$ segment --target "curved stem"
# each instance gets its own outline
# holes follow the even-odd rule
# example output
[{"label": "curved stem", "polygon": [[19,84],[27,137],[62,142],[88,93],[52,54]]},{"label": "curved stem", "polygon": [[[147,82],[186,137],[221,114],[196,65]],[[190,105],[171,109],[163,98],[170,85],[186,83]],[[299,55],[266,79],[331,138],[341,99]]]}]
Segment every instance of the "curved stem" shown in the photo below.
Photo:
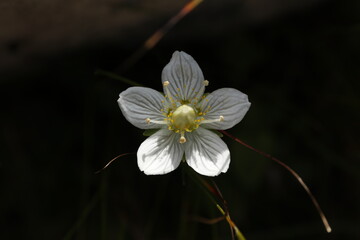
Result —
[{"label": "curved stem", "polygon": [[274,157],[271,156],[271,155],[261,151],[247,144],[241,140],[227,132],[223,130],[220,130],[220,132],[227,136],[246,147],[260,154],[261,155],[274,161],[283,167],[293,175],[304,189],[312,201],[318,212],[325,228],[329,234],[332,230],[329,223],[318,202],[312,193],[309,188],[302,179],[297,172],[296,172],[290,167],[278,159]]}]

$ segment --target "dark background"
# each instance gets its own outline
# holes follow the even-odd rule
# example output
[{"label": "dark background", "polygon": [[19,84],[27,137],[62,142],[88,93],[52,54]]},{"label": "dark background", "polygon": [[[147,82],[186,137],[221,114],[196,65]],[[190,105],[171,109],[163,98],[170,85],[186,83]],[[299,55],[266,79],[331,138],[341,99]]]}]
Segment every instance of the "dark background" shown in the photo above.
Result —
[{"label": "dark background", "polygon": [[183,174],[182,168],[163,176],[147,176],[138,170],[135,155],[123,156],[100,174],[94,173],[119,154],[136,151],[143,139],[142,131],[129,124],[122,115],[116,102],[119,93],[130,86],[123,82],[94,74],[97,69],[112,70],[122,76],[161,91],[161,72],[175,50],[184,50],[196,59],[210,83],[208,92],[223,87],[237,88],[248,95],[252,105],[244,120],[229,132],[253,146],[277,157],[295,169],[308,184],[321,205],[333,228],[333,233],[327,235],[314,207],[305,192],[291,174],[275,163],[225,137],[232,156],[229,172],[214,178],[228,203],[232,218],[248,239],[360,239],[360,172],[359,153],[360,2],[356,0],[342,1],[280,1],[232,1],[204,1],[177,25],[151,50],[125,70],[118,71],[119,67],[154,32],[176,14],[186,1],[35,1],[4,1],[0,5],[0,94],[1,98],[0,179],[0,239],[232,239],[226,221],[213,225],[205,225],[192,220],[194,216],[212,218],[220,216],[216,208],[193,181]]}]

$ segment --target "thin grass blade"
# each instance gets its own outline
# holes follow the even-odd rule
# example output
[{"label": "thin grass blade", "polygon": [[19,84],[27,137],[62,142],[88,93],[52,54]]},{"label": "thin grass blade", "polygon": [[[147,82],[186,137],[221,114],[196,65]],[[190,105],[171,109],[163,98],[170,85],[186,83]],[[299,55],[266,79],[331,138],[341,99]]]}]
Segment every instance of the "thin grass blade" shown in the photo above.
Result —
[{"label": "thin grass blade", "polygon": [[253,151],[254,151],[263,156],[269,159],[270,159],[283,167],[293,175],[297,180],[306,192],[310,198],[318,213],[319,214],[325,228],[328,233],[329,233],[333,230],[332,229],[329,223],[318,202],[312,193],[309,188],[302,179],[297,172],[296,172],[291,168],[283,162],[267,153],[261,151],[244,142],[236,137],[227,132],[223,130],[220,130],[220,132],[246,147]]}]

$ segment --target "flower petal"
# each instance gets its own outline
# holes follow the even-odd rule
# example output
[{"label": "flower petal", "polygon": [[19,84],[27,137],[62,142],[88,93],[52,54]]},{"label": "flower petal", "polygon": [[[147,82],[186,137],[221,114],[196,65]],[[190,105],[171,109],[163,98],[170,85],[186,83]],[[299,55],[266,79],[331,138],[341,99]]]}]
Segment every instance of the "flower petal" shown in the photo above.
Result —
[{"label": "flower petal", "polygon": [[163,107],[163,102],[165,101],[165,97],[157,91],[149,88],[141,87],[131,87],[121,93],[119,98],[118,103],[123,114],[128,121],[135,126],[142,129],[160,128],[164,125],[152,123],[147,123],[146,120],[147,118],[158,121],[163,121],[165,117],[162,114],[161,110]]},{"label": "flower petal", "polygon": [[184,154],[183,145],[179,143],[179,135],[173,132],[166,129],[162,129],[157,132],[145,140],[140,146],[137,153],[137,157],[138,165],[141,171],[148,175],[156,175],[165,174],[174,170],[178,167]]},{"label": "flower petal", "polygon": [[208,120],[212,120],[219,119],[220,116],[223,116],[224,120],[222,121],[202,124],[201,126],[205,128],[223,130],[228,129],[232,127],[241,121],[250,107],[251,104],[248,100],[247,95],[235,89],[231,88],[223,88],[215,91],[208,95],[200,102],[198,106],[205,115],[204,118]]},{"label": "flower petal", "polygon": [[194,170],[203,175],[210,176],[215,176],[227,171],[230,163],[230,153],[226,144],[221,140],[219,136],[209,130],[199,127],[198,129],[187,135],[188,140],[187,145],[185,149],[185,154],[186,160],[189,166],[191,166]]},{"label": "flower petal", "polygon": [[[175,51],[172,56],[171,60],[165,67],[162,72],[162,82],[168,81],[169,85],[165,88],[168,88],[173,98],[184,101],[199,100],[203,94],[205,89],[204,78],[203,74],[199,66],[195,60],[191,56],[184,52]],[[164,87],[164,92],[167,92]]]}]

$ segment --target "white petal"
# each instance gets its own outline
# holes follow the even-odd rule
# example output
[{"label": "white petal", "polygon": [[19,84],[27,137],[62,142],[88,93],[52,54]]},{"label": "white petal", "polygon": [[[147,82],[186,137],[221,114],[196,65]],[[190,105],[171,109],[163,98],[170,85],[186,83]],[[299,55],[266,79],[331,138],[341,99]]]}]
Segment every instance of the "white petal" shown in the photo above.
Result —
[{"label": "white petal", "polygon": [[157,132],[145,140],[140,146],[137,153],[137,157],[138,165],[141,171],[148,175],[156,175],[165,174],[174,170],[178,167],[184,154],[184,150],[182,144],[179,143],[179,134],[175,134],[175,133],[166,129],[162,129]]},{"label": "white petal", "polygon": [[164,121],[165,116],[162,114],[161,110],[163,107],[163,102],[165,101],[165,97],[157,91],[149,88],[141,87],[131,87],[121,93],[119,98],[118,103],[123,114],[127,120],[135,126],[142,129],[160,128],[164,125],[162,125],[151,123],[147,123],[145,119],[150,118],[151,120]]},{"label": "white petal", "polygon": [[[167,87],[171,93],[172,97],[178,100],[185,100],[200,99],[204,92],[205,87],[204,82],[204,77],[202,72],[200,68],[197,63],[191,56],[184,52],[179,52],[174,52],[170,61],[165,67],[162,72],[162,82],[168,81],[170,83]],[[165,88],[164,90],[165,94],[166,92]]]},{"label": "white petal", "polygon": [[200,127],[191,133],[187,134],[188,141],[185,150],[185,154],[186,160],[189,166],[191,166],[194,170],[203,175],[210,176],[214,176],[218,175],[222,172],[226,172],[228,169],[230,161],[230,153],[227,146],[221,139],[219,136],[209,130]]},{"label": "white petal", "polygon": [[203,118],[210,120],[215,119],[219,119],[220,116],[223,116],[224,120],[220,122],[205,123],[200,126],[207,128],[212,129],[224,130],[232,127],[241,121],[250,107],[251,104],[248,100],[247,95],[235,89],[231,88],[223,88],[215,91],[205,97],[198,105],[201,110],[206,114]]}]

